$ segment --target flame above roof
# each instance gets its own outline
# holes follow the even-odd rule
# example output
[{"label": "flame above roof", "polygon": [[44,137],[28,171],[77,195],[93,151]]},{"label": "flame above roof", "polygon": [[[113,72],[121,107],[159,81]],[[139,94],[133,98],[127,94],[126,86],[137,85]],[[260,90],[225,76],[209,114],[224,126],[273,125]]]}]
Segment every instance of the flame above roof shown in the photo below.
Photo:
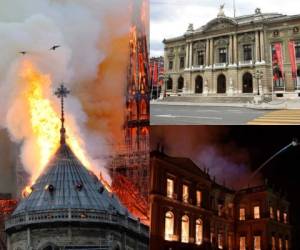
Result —
[{"label": "flame above roof", "polygon": [[32,193],[27,197],[22,200],[13,214],[13,216],[26,213],[39,212],[43,212],[53,210],[60,210],[65,209],[95,211],[95,212],[112,211],[122,215],[128,214],[127,210],[121,204],[117,198],[106,190],[104,186],[93,173],[87,170],[75,155],[67,144],[61,144],[59,148],[48,164],[43,174],[38,178],[36,182],[32,187]]}]

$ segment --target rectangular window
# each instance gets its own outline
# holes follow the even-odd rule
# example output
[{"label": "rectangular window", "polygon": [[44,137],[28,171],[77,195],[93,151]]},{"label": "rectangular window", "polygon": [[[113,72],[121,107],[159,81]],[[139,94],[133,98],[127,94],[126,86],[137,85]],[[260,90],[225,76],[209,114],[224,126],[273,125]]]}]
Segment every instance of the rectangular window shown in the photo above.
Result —
[{"label": "rectangular window", "polygon": [[218,216],[222,216],[223,212],[223,205],[222,204],[218,204]]},{"label": "rectangular window", "polygon": [[287,220],[287,213],[286,212],[284,213],[283,214],[284,223],[287,224],[288,223]]},{"label": "rectangular window", "polygon": [[295,47],[296,59],[300,59],[300,42],[296,42],[295,45]]},{"label": "rectangular window", "polygon": [[289,248],[289,242],[287,238],[285,241],[285,250],[288,250]]},{"label": "rectangular window", "polygon": [[239,220],[243,221],[244,219],[245,221],[245,208],[240,208],[239,215]]},{"label": "rectangular window", "polygon": [[234,236],[230,235],[228,237],[228,250],[233,250],[233,237]]},{"label": "rectangular window", "polygon": [[258,206],[254,206],[254,219],[260,219],[260,207]]},{"label": "rectangular window", "polygon": [[270,218],[273,219],[274,219],[274,212],[273,207],[270,207]]},{"label": "rectangular window", "polygon": [[197,62],[199,66],[200,64],[200,66],[204,65],[204,51],[199,51],[198,54]]},{"label": "rectangular window", "polygon": [[185,65],[185,58],[184,57],[180,57],[180,69],[184,69]]},{"label": "rectangular window", "polygon": [[246,250],[246,238],[247,237],[243,236],[241,238],[240,236],[239,243],[239,250]]},{"label": "rectangular window", "polygon": [[169,198],[173,198],[174,196],[174,180],[168,178],[167,181],[167,197]]},{"label": "rectangular window", "polygon": [[225,48],[220,48],[219,51],[219,63],[226,63],[227,61],[227,49]]},{"label": "rectangular window", "polygon": [[182,194],[182,198],[183,202],[188,203],[189,197],[189,187],[188,186],[184,184],[183,187]]},{"label": "rectangular window", "polygon": [[276,241],[275,236],[272,236],[272,250],[276,250]]},{"label": "rectangular window", "polygon": [[218,247],[219,249],[223,249],[223,238],[222,234],[219,233],[218,236]]},{"label": "rectangular window", "polygon": [[281,210],[277,209],[277,221],[280,221],[280,211]]},{"label": "rectangular window", "polygon": [[282,246],[283,248],[282,243],[282,238],[279,238],[279,250],[282,250]]},{"label": "rectangular window", "polygon": [[202,201],[202,192],[198,190],[196,193],[196,196],[197,206],[201,207],[202,203],[201,205]]},{"label": "rectangular window", "polygon": [[245,45],[243,46],[244,56],[244,61],[248,61],[252,60],[252,46],[250,45]]},{"label": "rectangular window", "polygon": [[173,61],[169,61],[169,70],[173,70]]},{"label": "rectangular window", "polygon": [[261,236],[254,236],[254,250],[261,250]]}]

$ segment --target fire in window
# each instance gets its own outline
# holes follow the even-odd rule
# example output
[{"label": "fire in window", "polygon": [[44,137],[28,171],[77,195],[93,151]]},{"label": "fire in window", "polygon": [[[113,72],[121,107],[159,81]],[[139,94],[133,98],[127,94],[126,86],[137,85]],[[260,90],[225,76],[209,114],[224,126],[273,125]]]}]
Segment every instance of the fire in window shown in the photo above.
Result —
[{"label": "fire in window", "polygon": [[198,190],[196,193],[196,196],[197,206],[201,207],[202,199],[202,192]]},{"label": "fire in window", "polygon": [[280,221],[280,211],[281,210],[277,209],[277,221]]},{"label": "fire in window", "polygon": [[254,236],[254,250],[261,250],[261,236]]},{"label": "fire in window", "polygon": [[245,221],[245,208],[240,208],[239,215],[239,220],[243,221],[244,219]]},{"label": "fire in window", "polygon": [[246,237],[245,236],[241,236],[239,240],[239,250],[246,250]]},{"label": "fire in window", "polygon": [[170,211],[168,211],[165,215],[165,240],[170,241],[174,240],[173,239],[174,231],[174,214]]},{"label": "fire in window", "polygon": [[190,242],[189,241],[189,217],[186,215],[185,214],[182,218],[181,225],[181,242],[186,243]]},{"label": "fire in window", "polygon": [[258,206],[254,206],[254,219],[260,219],[260,207]]},{"label": "fire in window", "polygon": [[274,219],[274,212],[273,207],[270,207],[270,218],[273,219]]},{"label": "fire in window", "polygon": [[223,236],[220,232],[218,235],[218,247],[219,249],[223,249]]},{"label": "fire in window", "polygon": [[167,181],[167,197],[169,198],[173,198],[174,196],[174,180],[168,178]]},{"label": "fire in window", "polygon": [[283,214],[284,223],[287,224],[287,213],[286,212],[284,213]]},{"label": "fire in window", "polygon": [[282,242],[282,238],[279,238],[279,250],[282,250],[283,246]]},{"label": "fire in window", "polygon": [[275,250],[276,248],[276,241],[275,236],[272,236],[272,250]]},{"label": "fire in window", "polygon": [[287,238],[285,241],[285,249],[288,250],[289,248],[289,242]]},{"label": "fire in window", "polygon": [[201,245],[203,241],[203,223],[201,219],[198,219],[196,222],[196,243],[197,245]]},{"label": "fire in window", "polygon": [[183,187],[182,194],[182,198],[183,202],[188,203],[189,197],[189,187],[188,186],[184,184]]}]

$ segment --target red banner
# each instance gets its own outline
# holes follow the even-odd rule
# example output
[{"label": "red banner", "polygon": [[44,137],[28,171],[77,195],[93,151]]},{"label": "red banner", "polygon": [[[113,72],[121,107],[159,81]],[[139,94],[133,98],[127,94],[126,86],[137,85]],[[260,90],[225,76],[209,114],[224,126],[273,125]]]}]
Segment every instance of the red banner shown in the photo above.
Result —
[{"label": "red banner", "polygon": [[291,64],[292,76],[293,80],[296,80],[297,76],[297,69],[296,58],[295,47],[295,43],[294,41],[290,41],[288,45],[290,60]]},{"label": "red banner", "polygon": [[275,43],[274,46],[275,52],[275,56],[273,63],[274,64],[278,63],[276,64],[278,65],[281,72],[282,78],[283,79],[284,79],[283,62],[282,51],[282,47],[281,43]]},{"label": "red banner", "polygon": [[156,62],[154,62],[154,66],[153,81],[156,86],[158,83],[158,63]]}]

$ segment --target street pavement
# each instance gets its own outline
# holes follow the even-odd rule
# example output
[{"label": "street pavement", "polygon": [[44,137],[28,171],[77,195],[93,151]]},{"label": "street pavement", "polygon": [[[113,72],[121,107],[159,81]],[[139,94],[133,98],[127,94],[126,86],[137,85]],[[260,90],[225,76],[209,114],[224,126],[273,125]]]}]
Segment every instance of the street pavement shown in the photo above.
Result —
[{"label": "street pavement", "polygon": [[234,107],[222,105],[218,106],[200,105],[183,105],[173,104],[169,105],[156,103],[151,105],[151,112],[150,121],[151,125],[263,125],[300,124],[300,110],[277,110],[275,111],[271,109],[255,109],[244,107]]}]

